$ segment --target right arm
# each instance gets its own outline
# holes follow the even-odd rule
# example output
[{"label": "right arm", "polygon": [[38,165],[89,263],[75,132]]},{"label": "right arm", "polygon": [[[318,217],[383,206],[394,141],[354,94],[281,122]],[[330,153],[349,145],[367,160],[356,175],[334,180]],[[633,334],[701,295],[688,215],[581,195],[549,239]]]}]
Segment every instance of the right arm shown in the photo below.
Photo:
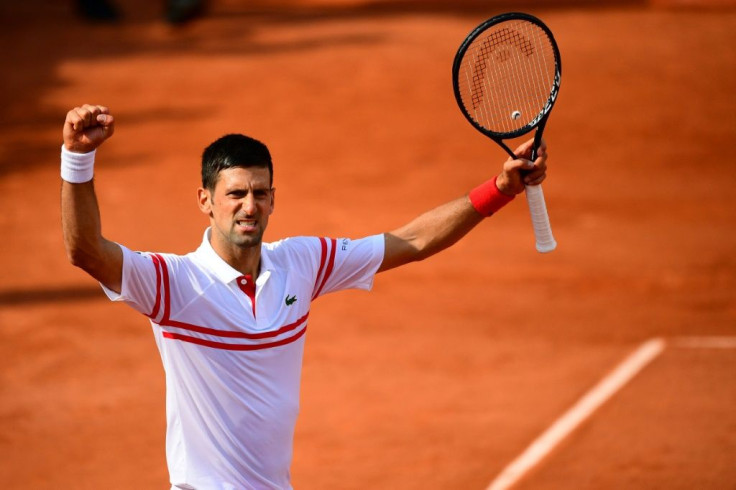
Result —
[{"label": "right arm", "polygon": [[[422,260],[451,246],[463,237],[482,221],[484,216],[477,211],[467,194],[421,215],[399,229],[384,234],[385,240],[384,259],[377,272],[385,271],[415,261]],[[529,139],[515,150],[519,158],[513,159],[509,158],[503,165],[502,170],[494,184],[500,195],[513,196],[524,191],[526,185],[538,185],[546,178],[547,147],[542,141],[535,162],[529,162],[532,151],[533,139]]]},{"label": "right arm", "polygon": [[[118,293],[121,292],[123,256],[122,251],[117,244],[102,237],[100,214],[92,180],[80,183],[72,183],[62,179],[61,196],[61,211],[64,242],[68,258],[73,265],[82,269],[108,288]],[[114,133],[114,120],[105,106],[87,105],[68,111],[63,130],[64,146],[67,151],[80,154],[92,152]]]}]

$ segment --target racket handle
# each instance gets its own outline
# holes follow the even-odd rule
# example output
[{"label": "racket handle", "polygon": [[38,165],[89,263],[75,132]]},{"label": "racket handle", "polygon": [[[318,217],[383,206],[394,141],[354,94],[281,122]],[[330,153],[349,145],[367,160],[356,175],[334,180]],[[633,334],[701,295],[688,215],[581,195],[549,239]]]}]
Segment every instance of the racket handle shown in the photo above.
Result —
[{"label": "racket handle", "polygon": [[549,218],[541,185],[536,185],[532,186],[525,186],[525,192],[531,216],[536,242],[536,248],[538,252],[543,253],[551,252],[556,248],[557,244],[552,234]]}]

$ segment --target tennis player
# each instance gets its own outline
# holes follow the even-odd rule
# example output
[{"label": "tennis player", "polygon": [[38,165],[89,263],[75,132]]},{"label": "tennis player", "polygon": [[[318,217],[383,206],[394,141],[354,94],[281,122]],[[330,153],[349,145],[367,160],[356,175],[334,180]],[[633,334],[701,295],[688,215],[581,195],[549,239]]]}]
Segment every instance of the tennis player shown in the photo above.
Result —
[{"label": "tennis player", "polygon": [[[267,244],[261,241],[276,201],[271,157],[265,144],[244,135],[225,135],[206,148],[202,157],[202,184],[198,191],[198,207],[210,220],[198,249],[186,255],[135,252],[102,236],[100,215],[93,184],[95,150],[114,133],[114,118],[105,106],[85,105],[69,110],[64,124],[61,160],[61,201],[64,242],[70,262],[98,280],[111,300],[124,302],[149,318],[165,370],[167,423],[166,452],[172,490],[290,489],[290,471],[294,430],[299,406],[299,390],[304,343],[312,300],[322,295],[348,288],[371,289],[375,274],[428,257],[454,244],[486,217],[492,215],[530,185],[540,184],[546,176],[547,149],[543,144],[534,163],[522,158],[506,160],[499,175],[463,196],[435,208],[394,231],[353,240],[318,237],[294,237]],[[531,140],[517,149],[517,154],[529,157]]]}]

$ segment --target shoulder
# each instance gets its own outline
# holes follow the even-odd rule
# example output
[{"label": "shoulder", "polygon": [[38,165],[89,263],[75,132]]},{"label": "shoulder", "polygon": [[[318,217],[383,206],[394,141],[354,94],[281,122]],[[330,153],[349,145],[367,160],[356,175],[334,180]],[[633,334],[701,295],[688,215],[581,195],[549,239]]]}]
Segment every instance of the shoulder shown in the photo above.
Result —
[{"label": "shoulder", "polygon": [[131,255],[139,257],[146,258],[155,262],[159,262],[171,267],[173,266],[178,267],[188,264],[192,264],[193,262],[192,258],[193,254],[181,255],[171,253],[144,251],[131,251]]},{"label": "shoulder", "polygon": [[298,236],[296,237],[289,237],[273,242],[263,243],[263,247],[270,253],[276,255],[280,254],[301,253],[308,252],[319,249],[320,237],[304,236]]},{"label": "shoulder", "polygon": [[133,267],[134,268],[146,267],[148,265],[152,266],[161,274],[172,276],[182,272],[201,268],[197,262],[193,253],[182,255],[172,253],[168,253],[145,251],[134,251],[122,246],[124,260],[124,266],[127,268]]},{"label": "shoulder", "polygon": [[319,260],[321,246],[319,237],[300,236],[298,237],[291,237],[273,242],[263,244],[262,251],[268,258],[274,264],[282,267],[309,266]]},{"label": "shoulder", "polygon": [[358,251],[383,251],[384,240],[383,235],[374,235],[358,239],[309,236],[292,237],[269,243],[264,243],[263,248],[271,260],[297,260],[305,258],[323,260],[332,256]]}]

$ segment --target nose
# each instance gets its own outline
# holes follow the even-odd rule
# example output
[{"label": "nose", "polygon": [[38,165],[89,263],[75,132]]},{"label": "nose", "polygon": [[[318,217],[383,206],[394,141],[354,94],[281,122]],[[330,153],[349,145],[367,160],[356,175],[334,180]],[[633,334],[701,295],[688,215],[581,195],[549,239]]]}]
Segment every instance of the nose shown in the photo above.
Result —
[{"label": "nose", "polygon": [[256,202],[254,197],[252,193],[248,193],[243,200],[243,210],[249,215],[255,214],[256,210]]}]

